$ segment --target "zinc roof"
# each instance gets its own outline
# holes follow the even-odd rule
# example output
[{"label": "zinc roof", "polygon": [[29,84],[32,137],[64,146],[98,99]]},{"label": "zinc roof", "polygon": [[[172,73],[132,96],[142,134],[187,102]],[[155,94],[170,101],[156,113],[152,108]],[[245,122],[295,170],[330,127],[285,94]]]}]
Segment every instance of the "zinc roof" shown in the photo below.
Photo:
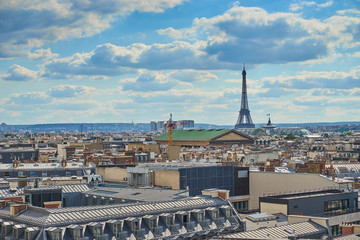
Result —
[{"label": "zinc roof", "polygon": [[73,207],[56,209],[48,209],[30,206],[29,206],[27,210],[16,216],[10,216],[10,210],[8,205],[0,210],[0,218],[14,221],[34,226],[45,227],[79,224],[93,222],[106,221],[112,219],[122,219],[130,217],[134,217],[148,215],[159,215],[162,213],[175,212],[185,210],[220,206],[228,204],[219,198],[201,197],[192,197],[190,198],[184,198],[180,200],[167,201],[163,202],[157,202],[129,204],[119,204],[100,206]]},{"label": "zinc roof", "polygon": [[320,233],[327,233],[327,229],[325,227],[310,221],[306,221],[308,222],[303,222],[292,224],[275,227],[269,228],[264,228],[256,230],[238,233],[226,235],[223,237],[226,239],[287,239],[291,236],[295,236],[300,237]]},{"label": "zinc roof", "polygon": [[[230,130],[228,129],[216,129],[212,130],[174,130],[172,136],[173,140],[209,140]],[[168,133],[162,135],[155,139],[156,140],[167,140],[168,138]]]}]

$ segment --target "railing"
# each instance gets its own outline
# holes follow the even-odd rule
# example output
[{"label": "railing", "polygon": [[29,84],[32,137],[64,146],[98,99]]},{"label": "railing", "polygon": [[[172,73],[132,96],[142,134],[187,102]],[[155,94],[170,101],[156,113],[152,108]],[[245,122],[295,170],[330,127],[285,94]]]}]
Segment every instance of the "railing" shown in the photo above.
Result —
[{"label": "railing", "polygon": [[179,224],[175,224],[170,226],[170,231],[173,233],[177,233],[180,229],[180,225]]},{"label": "railing", "polygon": [[79,238],[74,238],[74,240],[89,240],[89,237],[77,237]]},{"label": "railing", "polygon": [[124,231],[120,231],[122,232],[118,232],[115,234],[115,238],[121,240],[122,239],[126,239],[128,236],[128,232]]},{"label": "railing", "polygon": [[144,238],[145,234],[145,229],[138,229],[140,230],[136,230],[134,233],[135,237],[138,238]]},{"label": "railing", "polygon": [[200,226],[204,229],[209,229],[210,228],[209,224],[210,226],[210,220],[208,219],[204,219],[206,220],[199,221]]},{"label": "railing", "polygon": [[224,226],[225,220],[225,218],[223,217],[218,218],[214,219],[216,225],[219,226]]},{"label": "railing", "polygon": [[154,232],[152,233],[156,236],[159,236],[163,234],[163,227],[161,226],[156,226],[158,227],[154,227],[152,232]]},{"label": "railing", "polygon": [[109,239],[108,234],[104,234],[100,235],[95,235],[94,238],[95,236],[95,240],[108,240]]},{"label": "railing", "polygon": [[238,224],[238,222],[234,216],[229,216],[231,217],[228,217],[229,222],[232,224]]},{"label": "railing", "polygon": [[184,225],[188,232],[189,231],[193,231],[195,228],[195,222],[191,221],[191,222],[184,223]]}]

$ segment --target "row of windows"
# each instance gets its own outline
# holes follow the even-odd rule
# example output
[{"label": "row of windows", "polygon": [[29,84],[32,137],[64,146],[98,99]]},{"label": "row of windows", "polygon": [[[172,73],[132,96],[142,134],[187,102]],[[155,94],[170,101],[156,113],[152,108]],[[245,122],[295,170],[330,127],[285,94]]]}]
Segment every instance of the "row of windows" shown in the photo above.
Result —
[{"label": "row of windows", "polygon": [[[23,176],[38,177],[57,176],[64,175],[57,170],[54,171],[29,171],[31,172],[25,171],[19,171],[17,172],[17,176]],[[82,176],[82,170],[77,170],[76,172],[74,171],[65,171],[65,176],[71,176],[73,175]],[[4,172],[4,177],[12,177],[11,174],[11,172]],[[1,177],[1,172],[0,175]]]}]

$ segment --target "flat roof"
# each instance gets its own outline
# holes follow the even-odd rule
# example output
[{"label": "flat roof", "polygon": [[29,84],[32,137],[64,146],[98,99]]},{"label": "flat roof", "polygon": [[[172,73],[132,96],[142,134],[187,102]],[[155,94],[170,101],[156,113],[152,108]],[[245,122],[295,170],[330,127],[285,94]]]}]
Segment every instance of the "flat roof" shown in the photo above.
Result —
[{"label": "flat roof", "polygon": [[95,189],[91,189],[83,193],[88,195],[95,196],[113,198],[130,200],[137,201],[166,201],[185,198],[189,196],[188,190],[178,190],[146,188],[118,188],[102,187],[98,187]]},{"label": "flat roof", "polygon": [[[263,198],[269,198],[284,199],[288,200],[293,199],[297,199],[313,197],[325,196],[330,195],[340,194],[347,193],[338,190],[327,190],[323,191],[319,191],[315,192],[316,191],[309,192],[297,193],[291,194],[287,194],[270,196],[266,196]],[[346,192],[348,193],[350,192]]]}]

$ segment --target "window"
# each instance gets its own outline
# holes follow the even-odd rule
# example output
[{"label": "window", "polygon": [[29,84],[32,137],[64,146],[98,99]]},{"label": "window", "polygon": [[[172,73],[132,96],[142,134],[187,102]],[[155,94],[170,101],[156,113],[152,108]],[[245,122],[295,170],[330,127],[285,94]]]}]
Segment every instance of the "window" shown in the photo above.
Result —
[{"label": "window", "polygon": [[18,176],[24,176],[24,172],[22,171],[18,171]]},{"label": "window", "polygon": [[82,176],[82,171],[81,170],[77,170],[77,176]]},{"label": "window", "polygon": [[200,213],[197,213],[197,219],[198,221],[202,221],[204,218],[204,214],[202,212],[198,212]]},{"label": "window", "polygon": [[36,175],[36,172],[34,171],[30,171],[30,176],[32,176],[32,177]]},{"label": "window", "polygon": [[169,226],[173,225],[173,218],[171,217],[167,217],[166,220],[166,225]]},{"label": "window", "polygon": [[219,214],[218,211],[213,211],[211,212],[212,216],[213,219],[217,219]]},{"label": "window", "polygon": [[331,226],[330,229],[332,233],[333,236],[337,236],[342,234],[342,228],[338,225],[334,225],[336,226]]},{"label": "window", "polygon": [[66,176],[70,176],[71,175],[71,171],[66,171]]},{"label": "window", "polygon": [[15,239],[19,238],[17,237],[18,233],[18,230],[15,228],[13,228],[12,231],[12,237]]},{"label": "window", "polygon": [[244,178],[248,177],[248,171],[246,170],[239,170],[238,173],[238,178]]},{"label": "window", "polygon": [[62,239],[61,232],[62,231],[57,231],[59,232],[52,232],[50,233],[51,237],[51,240],[61,240]]},{"label": "window", "polygon": [[121,225],[119,224],[114,224],[113,227],[113,233],[115,234],[121,232]]},{"label": "window", "polygon": [[54,171],[54,176],[59,176],[59,171],[57,170]]},{"label": "window", "polygon": [[136,221],[131,223],[131,228],[133,229],[130,229],[134,232],[139,229],[139,223],[140,222]]},{"label": "window", "polygon": [[183,223],[187,223],[188,221],[188,215],[183,215]]},{"label": "window", "polygon": [[325,212],[329,212],[339,210],[344,210],[348,208],[349,208],[349,199],[342,199],[344,200],[339,200],[329,201],[325,202]]},{"label": "window", "polygon": [[1,153],[0,155],[0,159],[4,158],[3,157]]},{"label": "window", "polygon": [[10,177],[10,172],[5,172],[4,175],[4,177]]},{"label": "window", "polygon": [[31,240],[32,236],[32,233],[28,231],[25,231],[25,240]]},{"label": "window", "polygon": [[102,227],[101,226],[97,226],[93,228],[93,232],[94,236],[98,236],[102,235]]},{"label": "window", "polygon": [[156,226],[156,224],[155,219],[149,219],[149,229],[150,227],[151,231],[154,231],[154,229]]},{"label": "window", "polygon": [[47,176],[47,171],[42,171],[42,176],[45,177]]},{"label": "window", "polygon": [[82,229],[73,229],[73,237],[74,239],[81,238],[82,238]]},{"label": "window", "polygon": [[248,209],[248,201],[242,201],[238,202],[233,202],[233,205],[238,212],[245,211],[249,210]]}]

